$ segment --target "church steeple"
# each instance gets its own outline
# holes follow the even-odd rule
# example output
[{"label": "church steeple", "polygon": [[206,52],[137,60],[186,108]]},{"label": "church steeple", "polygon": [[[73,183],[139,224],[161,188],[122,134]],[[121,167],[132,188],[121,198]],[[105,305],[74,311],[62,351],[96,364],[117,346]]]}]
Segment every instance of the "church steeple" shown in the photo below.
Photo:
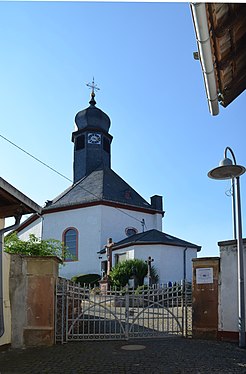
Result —
[{"label": "church steeple", "polygon": [[73,167],[74,175],[73,179],[74,183],[86,176],[96,169],[108,167],[110,168],[111,164],[111,146],[112,136],[108,133],[110,126],[110,118],[103,111],[96,107],[95,95],[95,91],[100,89],[94,84],[94,77],[92,83],[87,84],[88,87],[92,88],[90,103],[89,107],[77,113],[75,117],[76,130],[72,134],[72,140],[74,144],[74,160]]}]

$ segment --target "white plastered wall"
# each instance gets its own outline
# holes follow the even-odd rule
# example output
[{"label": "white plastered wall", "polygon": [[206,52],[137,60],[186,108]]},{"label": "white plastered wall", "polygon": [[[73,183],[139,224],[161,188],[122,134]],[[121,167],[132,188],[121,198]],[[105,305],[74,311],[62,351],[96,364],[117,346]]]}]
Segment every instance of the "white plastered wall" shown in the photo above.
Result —
[{"label": "white plastered wall", "polygon": [[[159,283],[164,283],[177,281],[181,281],[184,277],[184,247],[170,246],[162,244],[156,244],[154,245],[135,245],[113,251],[113,264],[114,266],[115,256],[118,254],[127,253],[127,258],[137,258],[146,261],[150,255],[154,260],[153,265],[157,270],[159,277]],[[186,251],[186,279],[190,282],[192,279],[192,259],[197,257],[197,250],[189,247]]]},{"label": "white plastered wall", "polygon": [[27,227],[19,233],[20,240],[28,240],[30,232],[43,239],[57,239],[62,241],[64,231],[69,228],[75,228],[78,232],[78,261],[67,262],[60,266],[60,276],[70,278],[76,275],[90,273],[94,273],[101,274],[101,261],[98,253],[106,245],[108,238],[112,238],[114,242],[120,241],[126,237],[125,228],[130,227],[137,228],[138,232],[142,232],[142,226],[141,222],[143,218],[145,222],[145,230],[156,229],[161,230],[162,224],[162,214],[152,214],[107,206],[102,205],[94,206],[45,214]]},{"label": "white plastered wall", "polygon": [[75,228],[78,232],[78,261],[67,262],[63,265],[60,266],[60,276],[70,278],[76,275],[90,273],[95,273],[100,274],[100,261],[97,253],[101,248],[101,206],[95,206],[48,214],[44,215],[43,228],[43,239],[47,239],[51,238],[61,240],[63,239],[63,232],[69,228]]},{"label": "white plastered wall", "polygon": [[112,237],[113,241],[118,241],[126,238],[125,229],[128,227],[135,227],[140,233],[143,229],[140,221],[144,218],[146,226],[150,229],[157,228],[156,221],[160,227],[162,218],[161,214],[155,215],[127,210],[119,209],[102,205],[94,206],[48,214],[44,215],[43,222],[43,239],[52,238],[62,240],[62,234],[67,228],[72,227],[78,229],[78,261],[67,262],[60,267],[60,276],[70,278],[76,275],[90,273],[94,273],[101,274],[101,261],[98,253],[106,244],[109,237]]},{"label": "white plastered wall", "polygon": [[25,228],[23,230],[19,231],[18,236],[21,240],[25,241],[29,240],[29,236],[30,234],[34,234],[36,237],[41,238],[42,234],[42,218],[40,217],[33,222]]},{"label": "white plastered wall", "polygon": [[[0,337],[0,346],[8,344],[12,343],[11,342],[11,313],[9,295],[9,282],[10,260],[10,256],[6,253],[3,251],[2,257],[3,263],[2,262],[3,268],[3,302],[4,324],[4,333],[2,337]],[[4,228],[4,219],[0,219],[0,229]]]},{"label": "white plastered wall", "polygon": [[[219,290],[219,331],[234,332],[238,332],[238,298],[237,265],[237,244],[231,244],[229,245],[222,245],[220,248],[220,274],[221,280]],[[246,279],[246,243],[244,240],[244,279]],[[246,286],[244,298],[246,299]]]},{"label": "white plastered wall", "polygon": [[133,211],[126,209],[110,207],[106,206],[102,206],[102,244],[106,244],[108,238],[111,237],[113,240],[113,242],[117,242],[126,238],[127,236],[124,230],[128,227],[133,227],[137,229],[138,233],[142,233],[143,229],[141,221],[144,219],[145,223],[144,231],[154,229],[162,231],[162,214],[151,214],[137,211]]}]

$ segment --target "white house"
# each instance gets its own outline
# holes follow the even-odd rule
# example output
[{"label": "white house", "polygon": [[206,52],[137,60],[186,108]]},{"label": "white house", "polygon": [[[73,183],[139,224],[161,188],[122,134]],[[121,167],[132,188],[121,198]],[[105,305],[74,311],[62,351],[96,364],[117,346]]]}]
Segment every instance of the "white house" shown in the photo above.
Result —
[{"label": "white house", "polygon": [[[113,266],[122,261],[130,259],[141,259],[145,261],[150,257],[153,261],[153,265],[156,269],[158,274],[160,283],[165,283],[178,281],[184,279],[191,281],[192,279],[192,270],[191,263],[193,258],[196,258],[197,252],[201,250],[201,247],[164,233],[156,229],[152,229],[145,232],[133,235],[113,244],[112,249],[112,264]],[[105,248],[99,252],[105,265],[105,272],[107,261]]]},{"label": "white house", "polygon": [[[94,88],[92,87],[90,106],[78,113],[75,118],[76,129],[72,134],[72,142],[74,143],[73,184],[56,198],[46,203],[41,216],[34,215],[22,224],[19,230],[19,237],[23,240],[27,240],[31,232],[44,239],[52,238],[62,240],[70,254],[66,256],[65,266],[61,266],[60,275],[69,278],[75,275],[89,273],[101,273],[102,261],[97,253],[106,245],[108,237],[112,237],[115,242],[119,242],[134,234],[142,233],[145,228],[162,231],[163,205],[161,196],[155,195],[151,197],[149,203],[144,199],[118,175],[111,168],[111,147],[112,137],[109,133],[110,119],[104,112],[96,107]],[[175,263],[175,254],[165,257],[164,252],[161,247],[148,248],[155,251],[156,262],[161,261],[166,264],[169,257]],[[182,249],[174,247],[177,254],[176,259],[181,256]],[[141,259],[148,252],[145,247]],[[191,261],[187,267],[191,270]],[[175,269],[172,263],[170,268]],[[192,254],[196,257],[196,251]],[[177,277],[181,275],[180,270]]]}]

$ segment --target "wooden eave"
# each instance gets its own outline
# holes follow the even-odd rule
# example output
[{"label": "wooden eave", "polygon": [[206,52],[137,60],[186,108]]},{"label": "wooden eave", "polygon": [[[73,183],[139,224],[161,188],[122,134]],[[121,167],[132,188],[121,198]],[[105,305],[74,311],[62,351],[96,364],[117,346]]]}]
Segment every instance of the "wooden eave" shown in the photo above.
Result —
[{"label": "wooden eave", "polygon": [[210,39],[216,76],[216,80],[219,96],[219,100],[222,106],[226,107],[240,95],[246,88],[246,4],[240,3],[207,3],[206,7],[208,23],[208,27],[210,32]]},{"label": "wooden eave", "polygon": [[27,214],[36,212],[37,213],[41,213],[42,208],[14,187],[7,182],[2,178],[0,176],[0,218],[5,218],[14,216]]}]

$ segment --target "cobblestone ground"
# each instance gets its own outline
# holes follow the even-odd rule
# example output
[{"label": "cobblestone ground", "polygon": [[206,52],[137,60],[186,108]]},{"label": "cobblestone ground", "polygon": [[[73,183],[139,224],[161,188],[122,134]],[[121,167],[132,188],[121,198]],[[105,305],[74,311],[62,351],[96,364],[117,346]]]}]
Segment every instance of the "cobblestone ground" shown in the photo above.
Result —
[{"label": "cobblestone ground", "polygon": [[[38,348],[11,350],[0,352],[0,374],[6,374],[10,373],[21,374],[52,373],[58,374],[61,373],[89,373],[141,373],[156,374],[163,373],[172,374],[191,373],[189,374],[214,373],[246,373],[246,350],[240,349],[237,345],[223,342],[206,341],[178,338],[172,338],[168,339],[134,340],[128,342],[120,341],[80,342],[72,343],[45,348]],[[142,345],[146,348],[139,350],[125,350],[121,347],[127,345]]]}]

